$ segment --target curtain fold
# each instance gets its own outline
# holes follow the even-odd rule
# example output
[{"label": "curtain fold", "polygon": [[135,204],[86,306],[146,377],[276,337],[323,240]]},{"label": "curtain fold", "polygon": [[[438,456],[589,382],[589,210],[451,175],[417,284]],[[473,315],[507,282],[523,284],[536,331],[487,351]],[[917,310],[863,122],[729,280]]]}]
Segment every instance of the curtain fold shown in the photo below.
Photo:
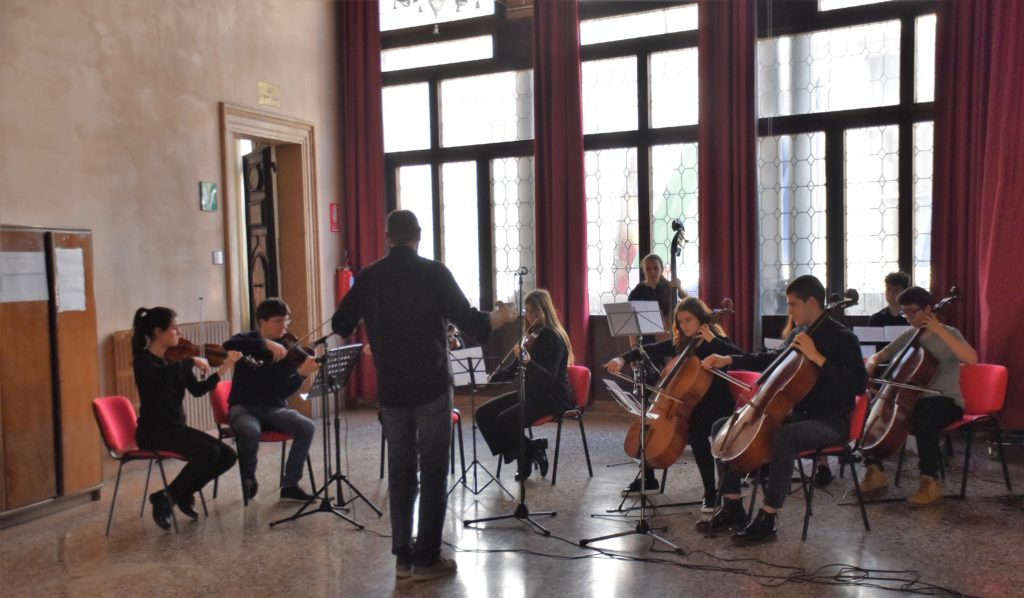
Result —
[{"label": "curtain fold", "polygon": [[698,58],[699,80],[699,122],[698,143],[700,296],[709,306],[716,307],[725,296],[735,300],[736,312],[730,321],[722,320],[732,337],[742,349],[750,350],[753,346],[754,320],[759,310],[757,287],[757,232],[756,159],[757,125],[755,86],[756,49],[756,0],[699,0]]},{"label": "curtain fold", "polygon": [[[359,270],[383,256],[385,245],[383,233],[385,214],[384,149],[383,142],[381,52],[379,25],[379,4],[377,0],[347,1],[338,3],[338,21],[340,76],[340,114],[347,259],[355,273],[356,285]],[[345,401],[349,405],[357,398],[376,398],[376,381],[372,360],[364,357],[356,367]],[[352,340],[365,343],[365,335],[361,326]]]},{"label": "curtain fold", "polygon": [[1024,37],[1018,33],[1024,28],[1024,3],[1001,0],[951,0],[938,3],[936,48],[936,99],[932,250],[932,293],[943,297],[953,283],[959,287],[964,300],[954,305],[945,320],[958,327],[979,351],[981,361],[1008,366],[1010,377],[1002,425],[1003,429],[1024,429],[1024,351],[1018,331],[1024,330],[1024,302],[1017,295],[1020,286],[1015,276],[1020,258],[1024,253],[1024,209],[1020,208],[1024,195],[1024,113],[1019,106],[1024,93]]},{"label": "curtain fold", "polygon": [[533,40],[534,92],[536,244],[537,284],[550,292],[567,331],[578,363],[589,362],[588,326],[589,314],[586,251],[586,205],[584,178],[578,0],[536,0],[534,7]]}]

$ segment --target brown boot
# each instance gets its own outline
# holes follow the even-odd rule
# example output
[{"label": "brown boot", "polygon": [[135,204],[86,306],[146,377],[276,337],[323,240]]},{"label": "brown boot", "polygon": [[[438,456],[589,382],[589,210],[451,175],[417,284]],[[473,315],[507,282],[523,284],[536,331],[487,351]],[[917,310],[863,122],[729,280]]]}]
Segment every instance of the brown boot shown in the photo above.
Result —
[{"label": "brown boot", "polygon": [[859,482],[860,491],[862,495],[880,494],[885,492],[888,488],[888,482],[884,471],[879,465],[869,464],[866,469],[863,479]]},{"label": "brown boot", "polygon": [[922,507],[931,505],[939,502],[943,498],[942,489],[935,477],[925,475],[920,476],[920,486],[916,493],[907,498],[908,504],[913,507]]}]

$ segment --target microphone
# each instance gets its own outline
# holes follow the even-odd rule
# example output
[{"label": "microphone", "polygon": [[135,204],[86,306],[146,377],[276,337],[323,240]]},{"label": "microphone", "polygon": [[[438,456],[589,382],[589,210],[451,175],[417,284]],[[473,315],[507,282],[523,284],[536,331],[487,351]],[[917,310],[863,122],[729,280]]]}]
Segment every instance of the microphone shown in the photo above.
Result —
[{"label": "microphone", "polygon": [[317,346],[326,344],[327,340],[331,337],[334,336],[335,333],[332,332],[315,341],[313,344],[314,347]]},{"label": "microphone", "polygon": [[514,275],[523,276],[527,275],[529,273],[529,269],[525,266],[523,266],[519,268],[514,272]]}]

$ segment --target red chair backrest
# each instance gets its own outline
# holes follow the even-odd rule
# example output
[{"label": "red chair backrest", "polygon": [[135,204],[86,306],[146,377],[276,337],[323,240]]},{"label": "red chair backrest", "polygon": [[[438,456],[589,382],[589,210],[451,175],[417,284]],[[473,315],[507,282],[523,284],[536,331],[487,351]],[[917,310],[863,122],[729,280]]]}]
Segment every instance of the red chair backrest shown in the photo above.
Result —
[{"label": "red chair backrest", "polygon": [[747,403],[756,394],[757,390],[755,384],[761,374],[756,372],[741,370],[730,370],[728,373],[735,378],[752,386],[751,391],[746,391],[734,384],[728,383],[729,389],[737,408]]},{"label": "red chair backrest", "polygon": [[92,401],[93,410],[105,444],[109,450],[119,456],[128,450],[135,447],[135,435],[137,424],[137,417],[133,405],[127,397],[121,396],[98,397]]},{"label": "red chair backrest", "polygon": [[849,442],[856,442],[860,437],[863,427],[866,412],[869,402],[869,395],[866,390],[864,393],[856,396],[854,409],[850,415]]},{"label": "red chair backrest", "polygon": [[1002,410],[1004,404],[1008,378],[1007,367],[999,365],[978,363],[973,365],[961,364],[960,369],[960,386],[965,402],[965,415],[993,414]]},{"label": "red chair backrest", "polygon": [[216,425],[227,425],[229,421],[228,414],[229,408],[228,401],[231,390],[232,384],[231,380],[225,380],[219,382],[213,391],[209,392],[209,400]]},{"label": "red chair backrest", "polygon": [[587,367],[573,365],[567,367],[567,373],[572,391],[574,396],[575,404],[578,409],[582,409],[587,405],[591,378],[591,372]]}]

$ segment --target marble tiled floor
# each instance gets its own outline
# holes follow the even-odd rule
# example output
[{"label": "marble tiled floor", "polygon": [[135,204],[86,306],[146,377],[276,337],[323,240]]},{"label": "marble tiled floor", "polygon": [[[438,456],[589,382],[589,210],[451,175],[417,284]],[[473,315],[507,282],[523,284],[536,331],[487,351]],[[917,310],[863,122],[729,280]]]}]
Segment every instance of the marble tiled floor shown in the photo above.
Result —
[{"label": "marble tiled floor", "polygon": [[[782,513],[779,540],[762,546],[735,547],[726,535],[711,539],[693,531],[697,507],[659,509],[653,524],[668,527],[662,534],[685,550],[683,557],[659,551],[647,537],[635,536],[580,548],[579,539],[633,528],[634,522],[593,517],[620,503],[618,490],[635,475],[620,449],[626,420],[619,412],[589,412],[586,423],[595,476],[588,478],[576,425],[566,426],[557,487],[536,477],[527,484],[529,508],[559,512],[554,519],[539,518],[553,534],[545,539],[517,521],[488,524],[485,529],[465,529],[462,520],[512,512],[516,505],[492,485],[477,496],[458,487],[451,495],[445,538],[460,567],[457,577],[431,582],[395,581],[387,515],[378,519],[368,507],[356,502],[353,516],[367,527],[362,532],[329,514],[319,514],[270,529],[267,523],[295,511],[294,503],[277,504],[275,489],[279,453],[273,445],[265,445],[260,470],[261,494],[245,509],[234,470],[225,478],[219,498],[209,502],[210,514],[195,523],[180,520],[181,534],[166,533],[138,514],[145,471],[140,463],[128,468],[110,538],[103,535],[115,467],[100,500],[0,531],[0,591],[5,596],[114,596],[118,595],[217,596],[661,596],[665,595],[870,596],[895,594],[878,588],[917,589],[939,595],[1024,596],[1024,515],[1019,502],[1008,505],[998,499],[1006,494],[997,462],[988,460],[983,449],[975,452],[968,501],[947,500],[940,506],[914,512],[901,503],[869,506],[872,531],[864,532],[857,507],[838,505],[852,485],[847,476],[817,495],[808,541],[799,540],[804,501],[800,493],[793,494]],[[373,410],[365,409],[347,413],[347,472],[355,485],[386,512],[387,482],[378,479],[379,427]],[[654,499],[661,503],[699,498],[697,475],[688,454],[669,472],[668,492]],[[962,447],[958,446],[947,491],[959,482]],[[1017,456],[1011,463],[1011,477],[1024,487],[1024,467]],[[313,452],[315,466],[322,464],[319,431]],[[896,496],[916,488],[916,480],[906,478]],[[554,439],[554,425],[537,428],[537,434]],[[515,492],[511,471],[505,468],[502,481]],[[480,456],[493,472],[494,458]]]}]

